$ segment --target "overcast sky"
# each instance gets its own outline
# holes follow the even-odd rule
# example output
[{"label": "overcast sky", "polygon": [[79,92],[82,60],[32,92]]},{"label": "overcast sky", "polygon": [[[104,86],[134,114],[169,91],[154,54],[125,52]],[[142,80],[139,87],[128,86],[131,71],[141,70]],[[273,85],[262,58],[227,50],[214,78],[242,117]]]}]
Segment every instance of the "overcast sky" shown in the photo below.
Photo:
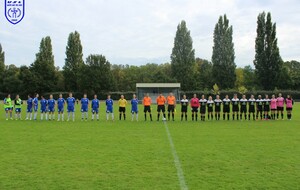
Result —
[{"label": "overcast sky", "polygon": [[213,30],[219,16],[226,13],[233,28],[236,57],[236,64],[241,67],[253,63],[255,51],[256,22],[258,14],[263,11],[271,11],[273,22],[277,22],[277,34],[281,55],[284,60],[300,60],[300,0],[294,0],[178,0],[60,0],[26,0],[26,11],[24,19],[18,25],[11,25],[4,16],[3,0],[0,12],[0,40],[6,56],[6,64],[29,65],[34,61],[42,37],[51,36],[56,66],[64,66],[65,50],[69,33],[76,30],[80,33],[83,47],[84,59],[90,54],[104,54],[112,64],[122,64],[139,65],[149,63],[162,63],[169,62],[177,26],[181,20],[185,20],[190,31],[197,57],[211,60],[213,40]]}]

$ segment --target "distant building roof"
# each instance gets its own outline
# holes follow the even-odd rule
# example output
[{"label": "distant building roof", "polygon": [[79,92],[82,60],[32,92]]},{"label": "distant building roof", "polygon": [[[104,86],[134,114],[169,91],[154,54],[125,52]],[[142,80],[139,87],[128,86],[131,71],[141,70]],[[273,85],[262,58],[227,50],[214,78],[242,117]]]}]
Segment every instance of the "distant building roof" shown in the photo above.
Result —
[{"label": "distant building roof", "polygon": [[139,88],[180,88],[181,86],[181,84],[179,83],[136,83],[136,87]]}]

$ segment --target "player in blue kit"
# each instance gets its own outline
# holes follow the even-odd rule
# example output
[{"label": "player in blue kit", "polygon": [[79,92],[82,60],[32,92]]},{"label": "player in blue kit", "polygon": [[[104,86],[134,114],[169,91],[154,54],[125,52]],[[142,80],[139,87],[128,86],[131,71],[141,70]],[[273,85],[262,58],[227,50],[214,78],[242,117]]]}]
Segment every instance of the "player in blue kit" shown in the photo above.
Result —
[{"label": "player in blue kit", "polygon": [[98,115],[99,111],[100,102],[97,98],[97,95],[94,95],[94,99],[93,99],[91,104],[92,112],[92,122],[94,119],[94,115],[96,114],[97,121],[99,121],[99,113]]},{"label": "player in blue kit", "polygon": [[48,120],[47,113],[47,109],[48,101],[43,97],[45,96],[41,96],[40,104],[41,106],[41,120],[43,120],[44,114],[46,116],[46,120]]},{"label": "player in blue kit", "polygon": [[66,101],[67,103],[68,117],[67,121],[69,121],[70,117],[71,112],[72,114],[72,118],[74,122],[75,120],[75,112],[74,114],[75,108],[74,110],[75,103],[75,99],[72,95],[72,93],[69,93],[69,96]]},{"label": "player in blue kit", "polygon": [[36,120],[37,118],[38,106],[38,102],[39,94],[35,94],[35,98],[33,100],[33,104],[34,114],[34,118],[32,119]]},{"label": "player in blue kit", "polygon": [[27,108],[26,119],[24,120],[32,120],[32,114],[33,100],[30,95],[28,95],[27,104]]},{"label": "player in blue kit", "polygon": [[112,100],[110,95],[107,96],[106,105],[106,118],[108,122],[109,118],[109,113],[111,113],[112,121],[114,121],[113,106],[113,100]]},{"label": "player in blue kit", "polygon": [[62,98],[62,94],[60,94],[58,99],[57,101],[58,115],[58,120],[56,121],[60,121],[60,117],[61,118],[63,122],[64,120],[64,109],[65,101],[63,97]]},{"label": "player in blue kit", "polygon": [[53,97],[52,93],[49,97],[48,102],[48,107],[49,121],[54,120],[55,120],[55,115],[54,110],[55,112],[55,106],[56,102],[53,98]]},{"label": "player in blue kit", "polygon": [[88,111],[89,99],[88,99],[86,94],[84,94],[84,95],[80,102],[81,102],[81,107],[82,117],[82,121],[85,119],[86,122],[88,118]]},{"label": "player in blue kit", "polygon": [[135,94],[133,94],[133,99],[131,101],[131,107],[132,119],[133,122],[134,118],[134,113],[136,116],[136,121],[138,121],[138,104],[139,102]]}]

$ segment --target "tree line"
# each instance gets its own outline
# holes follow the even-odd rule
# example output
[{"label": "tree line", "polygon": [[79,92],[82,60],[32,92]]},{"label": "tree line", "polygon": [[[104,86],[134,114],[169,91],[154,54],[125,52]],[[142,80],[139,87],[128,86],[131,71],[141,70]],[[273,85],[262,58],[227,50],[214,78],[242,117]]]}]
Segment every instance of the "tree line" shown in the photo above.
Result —
[{"label": "tree line", "polygon": [[65,65],[61,68],[55,66],[54,57],[52,49],[52,45],[50,35],[42,38],[36,57],[33,63],[28,66],[24,65],[18,67],[12,64],[5,66],[5,54],[0,43],[0,92],[5,93],[18,93],[23,96],[36,92],[40,93],[59,92],[76,92],[93,94],[96,93],[103,94],[111,92],[126,92],[135,91],[135,83],[157,83],[180,82],[182,86],[182,91],[189,92],[194,91],[209,90],[216,87],[223,90],[235,89],[240,92],[244,92],[258,90],[272,90],[279,89],[300,90],[300,63],[297,61],[283,61],[280,55],[276,33],[276,23],[272,23],[271,14],[263,12],[258,15],[257,20],[257,28],[256,30],[254,68],[249,65],[242,68],[237,68],[235,60],[235,52],[233,40],[233,28],[226,15],[220,16],[215,26],[213,33],[213,51],[211,61],[195,57],[195,51],[193,47],[193,41],[185,21],[181,21],[178,25],[174,40],[174,46],[170,58],[170,63],[165,63],[159,64],[153,63],[149,63],[139,66],[111,64],[104,55],[98,54],[91,54],[84,60],[82,51],[83,49],[80,38],[80,34],[76,31],[69,34],[66,50]]}]

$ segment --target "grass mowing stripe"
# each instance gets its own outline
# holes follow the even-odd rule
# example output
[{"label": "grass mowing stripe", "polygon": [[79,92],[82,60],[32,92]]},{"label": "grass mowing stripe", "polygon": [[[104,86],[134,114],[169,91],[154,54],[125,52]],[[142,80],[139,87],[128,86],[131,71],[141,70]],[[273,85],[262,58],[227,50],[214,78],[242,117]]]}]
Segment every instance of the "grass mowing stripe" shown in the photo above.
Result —
[{"label": "grass mowing stripe", "polygon": [[177,173],[180,185],[181,190],[188,190],[188,188],[185,181],[184,175],[180,162],[179,158],[174,145],[169,129],[166,121],[163,122],[166,130],[167,135],[170,145],[172,153],[174,159],[174,163],[177,170]]}]

